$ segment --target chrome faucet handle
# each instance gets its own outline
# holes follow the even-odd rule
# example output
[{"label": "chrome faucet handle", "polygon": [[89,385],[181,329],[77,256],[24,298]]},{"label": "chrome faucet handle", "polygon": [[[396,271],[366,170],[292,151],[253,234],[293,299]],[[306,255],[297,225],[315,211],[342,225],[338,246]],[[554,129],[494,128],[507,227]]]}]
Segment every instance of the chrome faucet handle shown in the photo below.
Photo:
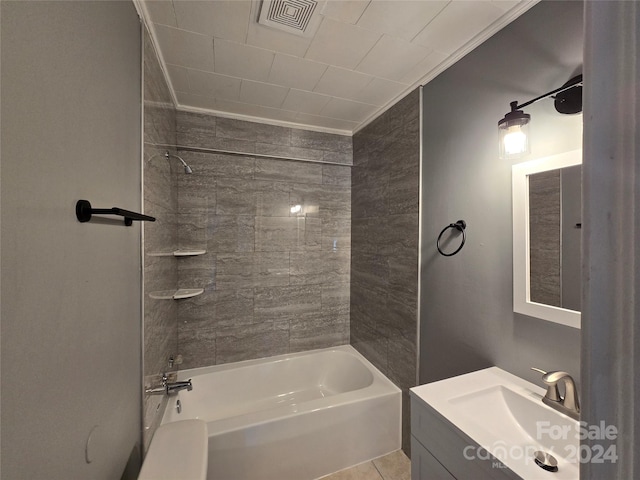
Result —
[{"label": "chrome faucet handle", "polygon": [[168,382],[168,378],[166,373],[163,373],[161,379],[161,385],[160,385],[153,387],[146,388],[145,391],[146,394],[168,394],[168,390],[167,388]]},{"label": "chrome faucet handle", "polygon": [[558,402],[562,401],[557,384],[562,377],[556,375],[562,373],[568,375],[566,372],[547,372],[535,367],[531,367],[531,369],[542,374],[542,380],[547,386],[547,391],[545,397],[553,401]]},{"label": "chrome faucet handle", "polygon": [[548,372],[544,374],[542,379],[546,383],[557,383],[564,378],[567,377],[571,378],[569,373],[562,371],[551,371],[553,372]]}]

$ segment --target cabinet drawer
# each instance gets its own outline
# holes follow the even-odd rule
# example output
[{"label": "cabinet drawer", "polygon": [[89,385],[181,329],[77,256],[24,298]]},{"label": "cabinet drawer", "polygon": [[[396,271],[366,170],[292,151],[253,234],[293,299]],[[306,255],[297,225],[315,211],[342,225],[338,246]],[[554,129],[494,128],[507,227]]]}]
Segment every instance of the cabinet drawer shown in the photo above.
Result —
[{"label": "cabinet drawer", "polygon": [[411,441],[411,480],[456,480],[424,447],[412,434]]}]

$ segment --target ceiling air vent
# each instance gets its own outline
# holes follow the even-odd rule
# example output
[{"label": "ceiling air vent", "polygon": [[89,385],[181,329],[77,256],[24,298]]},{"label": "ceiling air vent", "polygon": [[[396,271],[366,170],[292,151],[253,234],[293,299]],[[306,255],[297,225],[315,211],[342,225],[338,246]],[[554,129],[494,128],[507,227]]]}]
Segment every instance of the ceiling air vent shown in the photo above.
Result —
[{"label": "ceiling air vent", "polygon": [[309,37],[313,36],[319,25],[321,19],[319,13],[321,5],[325,1],[307,0],[263,0],[259,18],[259,23],[285,32],[300,36]]}]

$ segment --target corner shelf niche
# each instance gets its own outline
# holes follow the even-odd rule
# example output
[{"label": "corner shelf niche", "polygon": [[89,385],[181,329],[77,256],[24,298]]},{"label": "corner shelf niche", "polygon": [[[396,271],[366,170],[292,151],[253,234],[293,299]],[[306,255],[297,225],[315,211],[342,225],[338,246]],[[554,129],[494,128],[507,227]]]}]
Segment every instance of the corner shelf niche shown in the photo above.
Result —
[{"label": "corner shelf niche", "polygon": [[184,257],[189,256],[196,256],[206,254],[206,250],[183,250],[179,249],[172,252],[155,252],[147,253],[148,256],[162,257],[165,256]]},{"label": "corner shelf niche", "polygon": [[202,287],[197,289],[186,289],[170,290],[150,292],[149,296],[154,299],[165,300],[175,300],[191,298],[200,295],[205,291]]},{"label": "corner shelf niche", "polygon": [[[153,299],[164,300],[175,300],[191,298],[200,295],[205,291],[201,288],[195,288],[193,289],[180,289],[149,292],[149,297]],[[179,257],[196,256],[206,254],[206,250],[200,250],[192,249],[194,250],[179,249],[171,252],[151,252],[146,254],[155,257]]]}]

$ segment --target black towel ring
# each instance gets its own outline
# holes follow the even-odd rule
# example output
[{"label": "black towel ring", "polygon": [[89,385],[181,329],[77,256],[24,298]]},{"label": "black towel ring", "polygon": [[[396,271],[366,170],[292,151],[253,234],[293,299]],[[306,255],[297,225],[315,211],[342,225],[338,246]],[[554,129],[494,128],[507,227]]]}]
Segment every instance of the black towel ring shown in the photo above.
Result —
[{"label": "black towel ring", "polygon": [[[452,256],[456,254],[461,250],[465,243],[466,239],[465,228],[466,230],[466,222],[463,220],[459,220],[455,223],[450,224],[443,229],[440,233],[437,240],[437,246],[438,252],[442,255],[447,257]],[[442,235],[450,228],[454,228],[462,233],[462,241],[458,248],[454,252],[450,253],[444,253],[440,247],[440,242]]]}]

